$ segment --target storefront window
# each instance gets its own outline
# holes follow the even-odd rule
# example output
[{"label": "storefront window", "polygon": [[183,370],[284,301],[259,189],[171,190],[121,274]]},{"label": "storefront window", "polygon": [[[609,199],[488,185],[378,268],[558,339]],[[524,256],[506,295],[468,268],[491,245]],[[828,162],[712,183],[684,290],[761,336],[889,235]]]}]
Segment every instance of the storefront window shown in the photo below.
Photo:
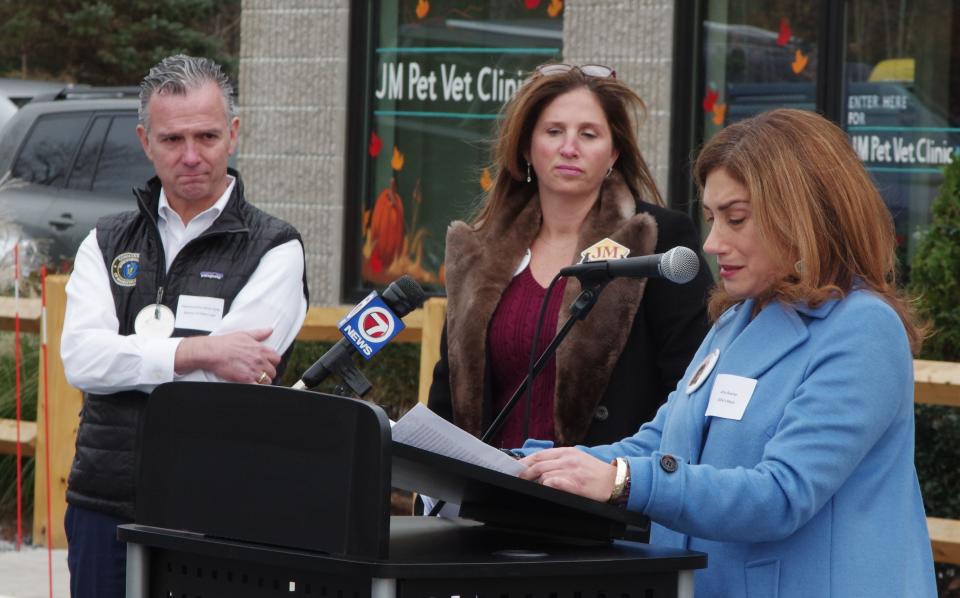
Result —
[{"label": "storefront window", "polygon": [[[782,0],[709,0],[702,25],[703,83],[697,108],[700,138],[704,143],[725,126],[771,109],[786,107],[816,110],[818,53],[818,23],[821,18],[821,2],[793,2]],[[701,234],[705,237],[709,231],[698,208],[692,217],[699,220]],[[715,268],[715,260],[708,260],[711,268]]]},{"label": "storefront window", "polygon": [[816,98],[818,2],[793,2],[769,0],[711,0],[707,6],[706,18],[703,23],[704,75],[704,88],[701,92],[701,116],[704,142],[724,126],[773,108],[788,107],[814,110]]},{"label": "storefront window", "polygon": [[956,48],[957,14],[956,3],[937,0],[903,2],[889,0],[869,1],[850,1],[847,7],[845,125],[855,149],[876,182],[894,218],[902,266],[909,264],[918,239],[929,223],[931,203],[943,181],[942,169],[950,160],[960,141],[960,107],[960,64],[952,60]]},{"label": "storefront window", "polygon": [[360,204],[346,233],[355,253],[346,270],[354,289],[382,286],[406,273],[414,277],[429,291],[442,293],[445,231],[451,220],[469,218],[493,177],[486,167],[493,131],[500,108],[537,64],[559,58],[562,44],[562,3],[556,0],[428,2],[424,0],[373,1],[369,21],[371,46],[362,60],[367,65],[365,81],[351,92],[365,118],[353,131],[363,140],[362,148],[350,160],[347,176],[356,177],[351,200]]},{"label": "storefront window", "polygon": [[[848,0],[832,11],[828,2],[793,3],[781,0],[707,0],[701,24],[703,85],[695,109],[696,143],[706,141],[722,127],[762,111],[784,106],[815,110],[838,122],[849,134],[852,145],[874,179],[895,221],[901,270],[905,275],[920,237],[928,227],[932,203],[943,181],[942,170],[960,146],[960,61],[952,60],[960,33],[960,16],[956,3],[943,0]],[[818,73],[818,47],[833,48],[828,66]],[[818,81],[831,83],[818,94]]]}]

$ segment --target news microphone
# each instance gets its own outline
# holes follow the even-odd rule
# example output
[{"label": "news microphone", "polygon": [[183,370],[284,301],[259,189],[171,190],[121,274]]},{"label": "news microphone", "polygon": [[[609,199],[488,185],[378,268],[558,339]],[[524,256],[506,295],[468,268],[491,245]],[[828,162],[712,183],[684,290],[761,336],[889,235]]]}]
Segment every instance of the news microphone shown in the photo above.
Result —
[{"label": "news microphone", "polygon": [[683,246],[677,246],[661,254],[654,254],[645,256],[608,260],[591,261],[566,267],[560,270],[559,276],[569,277],[573,276],[581,280],[604,281],[620,277],[645,278],[664,278],[674,283],[683,284],[689,282],[695,278],[699,270],[699,260],[695,251]]},{"label": "news microphone", "polygon": [[[363,328],[362,322],[358,327],[362,329],[358,332],[349,323],[345,323],[379,296],[374,292],[357,305],[341,322],[340,328],[346,337],[341,339],[313,364],[291,388],[304,389],[315,387],[322,382],[332,373],[339,373],[356,393],[362,396],[370,388],[370,384],[356,369],[350,356],[357,351],[357,345],[361,346],[366,358],[371,357],[374,351],[372,346],[377,340],[363,340],[371,336]],[[380,343],[385,345],[392,337],[394,322],[390,319],[391,315],[398,320],[422,305],[426,297],[423,288],[407,274],[388,285],[379,297],[390,313],[383,313],[382,308],[372,307],[366,311],[371,312],[369,317],[376,328],[375,334],[387,334]],[[358,386],[351,383],[351,376]],[[355,337],[353,342],[347,336]]]}]

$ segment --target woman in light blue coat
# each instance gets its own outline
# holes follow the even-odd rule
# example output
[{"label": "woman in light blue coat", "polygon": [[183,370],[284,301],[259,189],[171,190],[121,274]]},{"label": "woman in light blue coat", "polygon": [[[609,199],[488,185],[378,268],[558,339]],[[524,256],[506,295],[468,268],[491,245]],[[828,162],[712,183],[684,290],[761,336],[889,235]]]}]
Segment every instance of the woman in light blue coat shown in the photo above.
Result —
[{"label": "woman in light blue coat", "polygon": [[677,387],[654,419],[630,438],[605,446],[537,450],[542,444],[528,441],[525,478],[599,500],[610,500],[648,515],[654,523],[650,543],[707,552],[709,566],[694,575],[697,597],[932,597],[936,595],[931,549],[914,463],[913,356],[926,332],[894,285],[894,232],[888,211],[841,129],[814,113],[785,109],[765,113],[721,130],[703,149],[694,168],[706,219],[712,225],[703,250],[717,258],[720,283],[709,301],[714,324]]}]

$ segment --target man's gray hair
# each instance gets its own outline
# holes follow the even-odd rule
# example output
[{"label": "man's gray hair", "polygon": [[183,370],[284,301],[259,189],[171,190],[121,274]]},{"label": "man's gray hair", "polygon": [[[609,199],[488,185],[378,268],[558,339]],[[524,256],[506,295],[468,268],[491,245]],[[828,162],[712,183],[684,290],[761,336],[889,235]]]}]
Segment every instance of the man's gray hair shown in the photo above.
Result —
[{"label": "man's gray hair", "polygon": [[151,69],[140,84],[139,122],[149,131],[149,115],[147,109],[150,100],[155,93],[169,93],[175,95],[185,95],[188,89],[197,89],[211,82],[215,83],[220,89],[224,102],[227,119],[231,120],[238,115],[233,86],[218,64],[209,58],[187,56],[180,54],[165,58]]}]

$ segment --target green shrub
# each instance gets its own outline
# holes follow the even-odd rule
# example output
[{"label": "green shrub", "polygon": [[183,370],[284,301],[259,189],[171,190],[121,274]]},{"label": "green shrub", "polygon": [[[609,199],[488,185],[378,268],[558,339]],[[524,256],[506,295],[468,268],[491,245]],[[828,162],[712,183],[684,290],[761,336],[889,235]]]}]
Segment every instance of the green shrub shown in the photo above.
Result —
[{"label": "green shrub", "polygon": [[[918,312],[933,325],[933,335],[926,341],[921,358],[960,362],[960,159],[955,157],[945,170],[944,182],[932,207],[932,222],[920,241],[912,263],[910,292],[918,298]],[[916,409],[917,419],[916,461],[928,515],[960,519],[960,468],[957,463],[960,452],[960,409],[943,406],[918,405]]]},{"label": "green shrub", "polygon": [[[932,221],[919,243],[911,267],[910,292],[918,298],[918,311],[933,326],[933,334],[925,343],[921,358],[946,361],[960,361],[960,159],[956,154],[945,170],[944,182],[932,207]],[[915,459],[926,511],[929,516],[960,519],[960,466],[960,409],[948,406],[916,405],[916,444]],[[936,567],[937,584],[940,596],[953,595],[960,572],[955,565],[938,563]]]},{"label": "green shrub", "polygon": [[932,207],[932,222],[918,244],[911,268],[911,290],[919,299],[918,309],[933,324],[934,334],[925,343],[923,356],[927,358],[948,361],[960,361],[960,158],[956,157],[946,168],[944,182]]},{"label": "green shrub", "polygon": [[[409,409],[413,407],[417,400],[419,376],[420,345],[411,343],[392,343],[368,361],[356,356],[352,357],[360,370],[373,384],[373,388],[364,398],[382,407],[389,417],[395,420]],[[282,386],[292,386],[309,367],[331,347],[332,343],[298,341],[294,346],[294,350],[281,382]],[[341,382],[335,375],[328,378],[315,391],[337,394],[334,387]]]},{"label": "green shrub", "polygon": [[[21,418],[25,421],[36,421],[39,338],[34,334],[21,334]],[[0,419],[14,419],[16,415],[14,334],[10,333],[0,333],[0,347],[4,348],[0,355]],[[0,519],[7,519],[16,514],[16,455],[0,455]],[[30,512],[32,512],[34,459],[30,457],[21,460],[21,472],[23,488],[25,526],[30,520]]]}]

